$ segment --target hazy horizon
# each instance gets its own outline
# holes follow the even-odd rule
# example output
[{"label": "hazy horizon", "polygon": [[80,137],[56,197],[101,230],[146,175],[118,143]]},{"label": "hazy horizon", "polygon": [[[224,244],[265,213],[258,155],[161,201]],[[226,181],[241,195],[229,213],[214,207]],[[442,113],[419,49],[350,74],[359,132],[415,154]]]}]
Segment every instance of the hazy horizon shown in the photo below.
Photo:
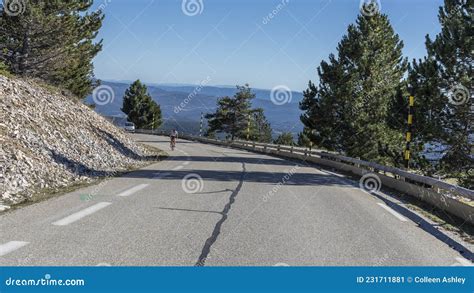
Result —
[{"label": "hazy horizon", "polygon": [[[94,9],[102,8],[106,16],[98,38],[104,40],[104,49],[94,60],[96,76],[104,80],[117,81],[129,81],[139,79],[148,84],[173,84],[196,85],[209,77],[209,84],[229,86],[248,83],[252,88],[269,89],[282,85],[299,92],[306,89],[309,80],[318,81],[316,70],[322,60],[327,60],[329,55],[336,52],[337,43],[346,32],[349,24],[354,23],[360,11],[360,0],[316,0],[312,1],[304,0],[221,1],[213,0],[139,0],[135,1],[117,0],[104,0],[95,2]],[[437,16],[441,0],[430,1],[428,6],[425,0],[380,0],[381,12],[388,15],[393,26],[405,45],[403,52],[409,60],[421,58],[427,53],[424,44],[426,34],[434,35],[441,29]]]}]

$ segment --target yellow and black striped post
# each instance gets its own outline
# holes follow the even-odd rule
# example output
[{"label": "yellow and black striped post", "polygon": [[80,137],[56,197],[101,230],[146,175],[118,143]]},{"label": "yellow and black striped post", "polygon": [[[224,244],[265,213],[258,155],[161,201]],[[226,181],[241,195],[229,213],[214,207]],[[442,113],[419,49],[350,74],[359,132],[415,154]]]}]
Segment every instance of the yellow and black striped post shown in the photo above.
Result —
[{"label": "yellow and black striped post", "polygon": [[248,117],[248,121],[247,136],[247,141],[251,140],[250,139],[250,135],[251,121],[251,114],[249,114]]},{"label": "yellow and black striped post", "polygon": [[410,149],[412,137],[413,114],[414,99],[413,95],[409,97],[408,118],[408,130],[406,134],[406,147],[404,155],[405,163],[407,170],[410,166],[410,162],[411,154]]}]

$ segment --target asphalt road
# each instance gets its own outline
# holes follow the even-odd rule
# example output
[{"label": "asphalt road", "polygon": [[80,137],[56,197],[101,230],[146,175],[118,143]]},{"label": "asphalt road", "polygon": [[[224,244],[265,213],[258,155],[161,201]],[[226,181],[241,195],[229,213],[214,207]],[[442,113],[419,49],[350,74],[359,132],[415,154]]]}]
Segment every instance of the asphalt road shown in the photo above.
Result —
[{"label": "asphalt road", "polygon": [[[14,266],[23,265],[94,266],[99,265],[126,266],[192,266],[196,265],[217,266],[268,266],[279,265],[302,266],[382,266],[433,265],[437,266],[470,265],[469,261],[443,241],[422,229],[414,222],[387,206],[384,200],[361,190],[350,180],[300,163],[243,151],[185,141],[180,141],[169,159],[130,174],[4,214],[0,218],[0,265]],[[168,138],[135,134],[137,140],[168,150]]]}]

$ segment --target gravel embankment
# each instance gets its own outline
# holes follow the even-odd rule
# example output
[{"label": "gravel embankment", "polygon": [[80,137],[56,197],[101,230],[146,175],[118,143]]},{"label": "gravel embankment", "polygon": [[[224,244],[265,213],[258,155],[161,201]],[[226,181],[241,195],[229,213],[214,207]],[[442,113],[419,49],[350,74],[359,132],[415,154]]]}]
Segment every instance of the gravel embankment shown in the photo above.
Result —
[{"label": "gravel embankment", "polygon": [[145,165],[148,161],[157,159],[156,152],[148,150],[131,139],[128,134],[117,128],[88,107],[68,96],[48,90],[34,82],[0,76],[0,210],[5,209],[10,205],[20,203],[32,198],[37,194],[45,190],[58,191],[62,188],[83,182],[88,182],[96,178],[108,176],[116,172],[125,171]]}]

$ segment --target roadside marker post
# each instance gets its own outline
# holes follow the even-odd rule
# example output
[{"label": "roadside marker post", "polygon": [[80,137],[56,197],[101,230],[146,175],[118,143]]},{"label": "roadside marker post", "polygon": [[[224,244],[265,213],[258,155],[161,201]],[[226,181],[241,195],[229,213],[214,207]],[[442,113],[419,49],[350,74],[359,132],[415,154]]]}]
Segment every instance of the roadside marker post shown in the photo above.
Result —
[{"label": "roadside marker post", "polygon": [[248,117],[248,121],[247,136],[247,141],[251,140],[250,139],[250,135],[251,119],[251,114],[249,114]]},{"label": "roadside marker post", "polygon": [[201,111],[200,129],[199,136],[202,137],[203,127],[203,114]]},{"label": "roadside marker post", "polygon": [[405,163],[406,168],[409,169],[410,167],[410,162],[411,154],[410,150],[412,137],[413,113],[414,100],[414,96],[410,96],[409,98],[408,117],[407,121],[408,123],[408,130],[406,134],[406,147],[404,155]]}]

